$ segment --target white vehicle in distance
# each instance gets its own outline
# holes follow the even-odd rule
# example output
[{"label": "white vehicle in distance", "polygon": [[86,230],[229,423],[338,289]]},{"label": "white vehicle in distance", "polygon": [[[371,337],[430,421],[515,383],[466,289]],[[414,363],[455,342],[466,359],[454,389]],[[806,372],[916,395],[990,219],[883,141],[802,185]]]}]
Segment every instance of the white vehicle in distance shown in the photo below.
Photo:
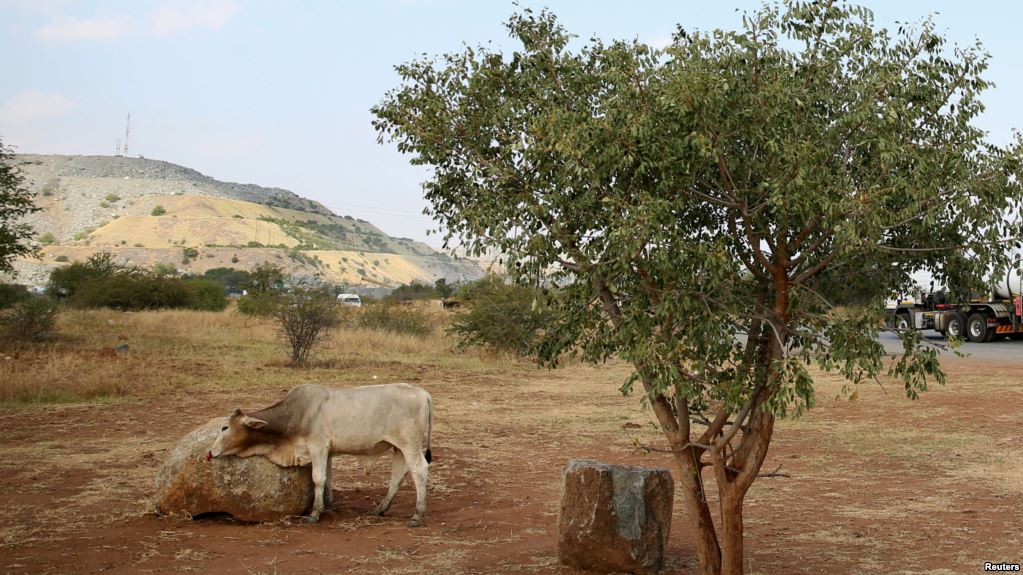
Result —
[{"label": "white vehicle in distance", "polygon": [[350,294],[344,293],[338,295],[337,299],[341,304],[354,307],[361,307],[362,303],[360,297],[355,294]]}]

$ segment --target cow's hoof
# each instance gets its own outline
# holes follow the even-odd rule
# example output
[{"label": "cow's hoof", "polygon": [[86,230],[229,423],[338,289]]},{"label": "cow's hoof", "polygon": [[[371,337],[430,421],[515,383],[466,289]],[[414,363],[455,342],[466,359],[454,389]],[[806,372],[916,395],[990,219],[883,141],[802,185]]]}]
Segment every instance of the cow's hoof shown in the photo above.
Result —
[{"label": "cow's hoof", "polygon": [[418,519],[413,519],[407,523],[408,528],[413,528],[420,527],[423,525],[422,521]]},{"label": "cow's hoof", "polygon": [[383,509],[378,507],[374,509],[374,510],[370,512],[370,515],[375,516],[383,516],[387,509]]},{"label": "cow's hoof", "polygon": [[311,524],[315,524],[318,523],[319,519],[319,515],[311,515],[306,518],[307,523]]}]

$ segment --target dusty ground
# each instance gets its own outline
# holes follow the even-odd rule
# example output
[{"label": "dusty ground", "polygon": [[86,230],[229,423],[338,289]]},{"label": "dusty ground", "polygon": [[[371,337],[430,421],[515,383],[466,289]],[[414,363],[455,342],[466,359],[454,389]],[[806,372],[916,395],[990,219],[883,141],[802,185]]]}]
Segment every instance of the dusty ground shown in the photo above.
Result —
[{"label": "dusty ground", "polygon": [[[627,372],[624,368],[573,366],[552,373],[507,359],[452,353],[443,337],[425,341],[342,332],[314,369],[284,368],[269,328],[229,315],[172,312],[138,314],[96,313],[75,315],[65,322],[66,338],[47,349],[18,353],[0,369],[0,568],[4,573],[150,572],[273,573],[574,573],[556,562],[559,471],[570,457],[670,467],[667,456],[634,454],[634,442],[659,442],[658,433],[636,397],[622,398],[617,391]],[[1023,562],[1023,364],[962,359],[946,361],[951,381],[911,403],[894,384],[860,387],[854,401],[841,397],[839,381],[820,377],[819,405],[803,418],[780,423],[764,469],[790,472],[791,478],[759,478],[746,500],[746,542],[750,573],[980,573],[985,561]],[[336,381],[345,386],[374,381],[412,381],[433,393],[436,412],[427,527],[411,530],[404,526],[413,509],[414,490],[404,485],[386,518],[366,516],[383,492],[390,469],[383,462],[367,474],[346,458],[336,462],[334,491],[340,508],[313,527],[300,522],[263,525],[159,516],[152,512],[153,477],[167,449],[186,431],[237,406],[263,407],[297,382]],[[697,573],[687,520],[676,504],[667,573]],[[132,345],[128,353],[111,360],[101,349],[122,340]],[[641,429],[622,429],[626,422],[640,423]],[[47,385],[66,390],[47,395]]]}]

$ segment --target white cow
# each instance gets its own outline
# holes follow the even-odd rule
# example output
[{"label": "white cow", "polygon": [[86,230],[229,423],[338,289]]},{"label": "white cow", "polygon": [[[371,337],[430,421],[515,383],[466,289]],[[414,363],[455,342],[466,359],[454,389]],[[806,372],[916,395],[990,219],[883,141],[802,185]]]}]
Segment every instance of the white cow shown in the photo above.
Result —
[{"label": "white cow", "polygon": [[432,425],[432,398],[425,389],[402,383],[341,389],[315,385],[302,385],[291,390],[285,398],[271,406],[248,414],[236,409],[209,451],[208,458],[235,455],[242,457],[263,455],[279,466],[299,466],[311,464],[315,495],[309,521],[315,523],[326,506],[333,506],[330,482],[331,455],[347,454],[374,459],[392,451],[392,475],[389,489],[373,513],[380,516],[386,511],[406,474],[411,471],[416,489],[416,511],[408,525],[413,528],[421,525],[426,512],[426,494]]}]

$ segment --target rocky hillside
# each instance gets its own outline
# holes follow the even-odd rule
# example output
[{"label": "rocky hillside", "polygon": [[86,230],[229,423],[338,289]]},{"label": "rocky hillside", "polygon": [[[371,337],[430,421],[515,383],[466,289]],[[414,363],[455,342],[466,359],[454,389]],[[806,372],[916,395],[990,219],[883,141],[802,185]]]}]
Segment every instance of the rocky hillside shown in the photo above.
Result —
[{"label": "rocky hillside", "polygon": [[450,281],[474,279],[483,274],[479,265],[467,259],[454,259],[422,243],[389,236],[367,221],[333,214],[322,205],[283,189],[221,182],[190,169],[165,162],[140,158],[93,156],[18,155],[28,187],[36,193],[36,202],[43,210],[29,217],[43,247],[42,260],[22,260],[17,263],[20,283],[43,284],[52,268],[106,250],[130,264],[150,266],[157,264],[172,265],[182,272],[201,273],[216,266],[248,269],[268,260],[300,275],[320,274],[328,281],[356,286],[394,286],[413,281],[431,282],[443,277]]}]

